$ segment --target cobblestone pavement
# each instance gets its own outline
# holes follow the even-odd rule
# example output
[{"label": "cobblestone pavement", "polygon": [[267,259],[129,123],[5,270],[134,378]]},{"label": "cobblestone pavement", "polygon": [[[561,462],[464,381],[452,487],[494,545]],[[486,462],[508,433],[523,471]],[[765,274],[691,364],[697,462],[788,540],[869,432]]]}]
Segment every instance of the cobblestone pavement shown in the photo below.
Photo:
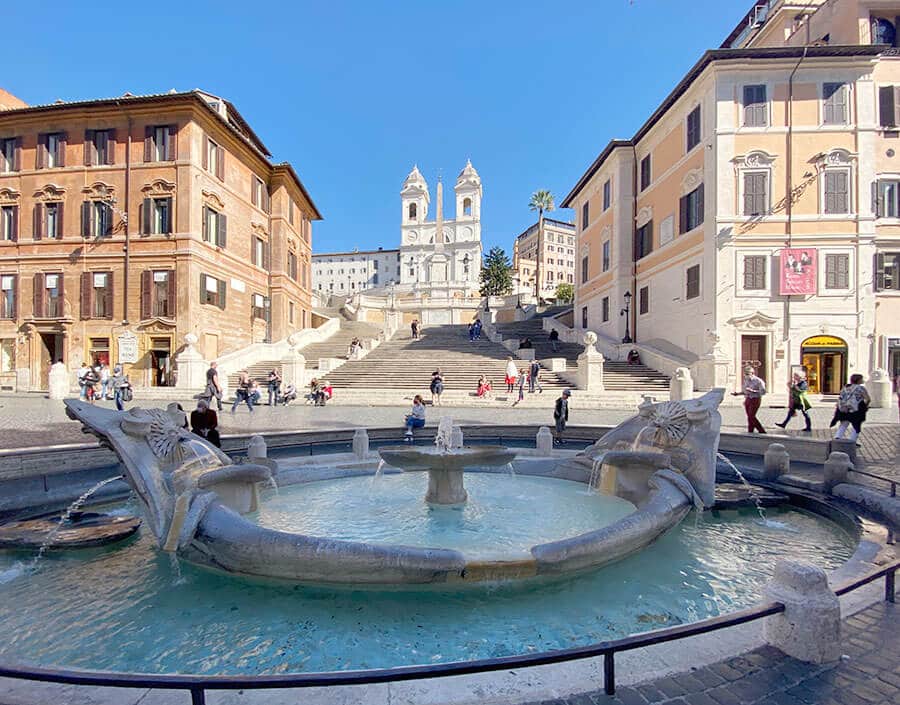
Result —
[{"label": "cobblestone pavement", "polygon": [[619,687],[615,696],[607,696],[601,691],[581,694],[564,699],[544,701],[541,705],[899,705],[900,698],[900,607],[883,601],[845,620],[843,633],[844,657],[836,663],[817,665],[798,661],[771,647],[766,647],[686,673],[663,678],[629,687]]}]

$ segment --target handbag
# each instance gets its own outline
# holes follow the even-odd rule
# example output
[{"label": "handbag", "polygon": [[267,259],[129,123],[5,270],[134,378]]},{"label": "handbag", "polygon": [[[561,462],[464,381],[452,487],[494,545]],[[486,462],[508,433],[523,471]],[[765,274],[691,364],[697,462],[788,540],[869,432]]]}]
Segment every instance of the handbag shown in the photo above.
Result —
[{"label": "handbag", "polygon": [[122,388],[121,391],[121,395],[122,401],[127,402],[131,402],[133,399],[133,390],[130,385]]}]

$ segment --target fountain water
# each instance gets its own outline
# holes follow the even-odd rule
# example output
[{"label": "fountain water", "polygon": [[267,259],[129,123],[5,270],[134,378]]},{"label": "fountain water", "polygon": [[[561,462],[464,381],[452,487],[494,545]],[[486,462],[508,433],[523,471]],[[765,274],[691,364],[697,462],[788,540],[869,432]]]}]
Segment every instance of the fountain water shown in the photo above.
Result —
[{"label": "fountain water", "polygon": [[762,523],[769,526],[769,520],[758,494],[753,486],[747,480],[743,474],[731,461],[728,457],[718,451],[716,457],[727,465],[732,472],[736,475],[739,480],[746,488],[750,496],[753,501]]},{"label": "fountain water", "polygon": [[385,462],[382,458],[378,463],[375,474],[373,479],[376,480],[380,479],[383,475],[383,469],[385,465]]}]

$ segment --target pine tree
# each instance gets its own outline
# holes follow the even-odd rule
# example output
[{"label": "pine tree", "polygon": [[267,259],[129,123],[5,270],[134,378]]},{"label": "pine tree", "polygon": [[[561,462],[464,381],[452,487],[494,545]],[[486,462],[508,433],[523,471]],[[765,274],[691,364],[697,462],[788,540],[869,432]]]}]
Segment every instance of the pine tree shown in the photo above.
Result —
[{"label": "pine tree", "polygon": [[502,247],[494,246],[485,257],[480,275],[481,288],[479,293],[483,296],[497,296],[511,293],[513,283],[512,278],[512,269],[510,261]]}]

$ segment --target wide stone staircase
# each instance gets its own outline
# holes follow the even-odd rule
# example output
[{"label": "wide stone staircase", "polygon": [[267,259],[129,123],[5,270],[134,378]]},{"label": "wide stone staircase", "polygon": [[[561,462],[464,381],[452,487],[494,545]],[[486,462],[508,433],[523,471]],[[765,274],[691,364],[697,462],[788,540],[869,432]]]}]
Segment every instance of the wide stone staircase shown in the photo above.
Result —
[{"label": "wide stone staircase", "polygon": [[[548,337],[550,332],[543,330],[543,318],[557,316],[565,307],[555,307],[543,312],[528,320],[499,324],[495,327],[505,338],[531,339],[537,360],[544,360],[550,358],[566,358],[567,370],[574,373],[577,363],[577,359],[584,349],[581,344],[558,342],[558,350],[554,352]],[[661,373],[642,364],[629,366],[628,362],[604,360],[604,386],[607,391],[640,392],[651,394],[660,394],[669,390],[669,378]]]},{"label": "wide stone staircase", "polygon": [[[362,340],[377,338],[380,332],[380,327],[369,323],[340,319],[340,329],[333,335],[321,342],[308,345],[300,349],[307,362],[307,369],[315,370],[318,366],[319,360],[325,358],[333,358],[347,361],[350,342],[356,337]],[[267,381],[269,372],[274,368],[281,374],[282,370],[280,360],[264,360],[255,363],[246,368],[251,378],[256,380],[263,388]],[[239,371],[228,377],[229,388],[233,390],[237,388],[239,377]]]}]

